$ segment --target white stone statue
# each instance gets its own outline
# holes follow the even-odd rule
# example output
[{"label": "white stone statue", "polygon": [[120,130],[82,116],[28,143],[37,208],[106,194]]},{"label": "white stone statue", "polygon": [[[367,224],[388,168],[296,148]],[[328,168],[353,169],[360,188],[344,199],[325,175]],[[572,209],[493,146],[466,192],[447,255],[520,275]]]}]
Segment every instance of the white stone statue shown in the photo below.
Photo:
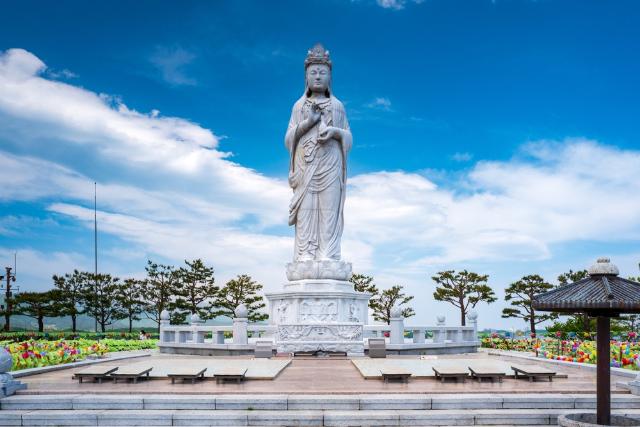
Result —
[{"label": "white stone statue", "polygon": [[305,63],[305,88],[303,96],[294,104],[291,117],[285,139],[285,144],[290,153],[289,183],[294,193],[290,206],[289,225],[295,225],[295,237],[294,262],[317,261],[341,261],[341,248],[340,244],[343,227],[343,213],[346,184],[346,157],[352,145],[352,138],[343,104],[331,92],[331,71],[332,65],[328,52],[318,43],[308,54]]}]

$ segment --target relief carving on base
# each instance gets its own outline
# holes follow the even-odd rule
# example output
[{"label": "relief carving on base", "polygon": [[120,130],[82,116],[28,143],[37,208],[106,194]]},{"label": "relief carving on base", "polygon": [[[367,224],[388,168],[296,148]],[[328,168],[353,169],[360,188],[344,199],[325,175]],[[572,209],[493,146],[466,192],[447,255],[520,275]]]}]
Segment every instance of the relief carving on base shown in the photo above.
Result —
[{"label": "relief carving on base", "polygon": [[332,343],[278,343],[278,351],[287,353],[302,352],[324,351],[327,352],[343,352],[355,354],[364,353],[364,347],[362,343],[358,344]]},{"label": "relief carving on base", "polygon": [[278,341],[349,341],[362,340],[363,328],[361,325],[278,325]]},{"label": "relief carving on base", "polygon": [[286,301],[281,301],[277,308],[277,318],[280,324],[281,323],[287,323],[289,318],[289,312],[290,302]]},{"label": "relief carving on base", "polygon": [[322,300],[304,299],[300,305],[299,321],[304,322],[325,322],[330,321],[334,322],[337,321],[338,315],[338,305],[336,300]]}]

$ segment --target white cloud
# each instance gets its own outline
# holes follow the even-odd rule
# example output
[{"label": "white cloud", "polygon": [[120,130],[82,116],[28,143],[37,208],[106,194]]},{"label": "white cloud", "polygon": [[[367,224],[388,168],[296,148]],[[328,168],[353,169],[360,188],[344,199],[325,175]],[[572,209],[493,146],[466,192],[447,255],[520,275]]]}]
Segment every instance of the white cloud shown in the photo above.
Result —
[{"label": "white cloud", "polygon": [[[155,177],[159,174],[170,183],[180,179],[183,185],[197,186],[201,196],[206,195],[209,200],[223,201],[228,205],[242,205],[245,213],[258,215],[263,221],[274,224],[286,216],[286,212],[278,207],[285,205],[288,197],[285,181],[273,180],[226,159],[228,154],[217,150],[219,140],[211,131],[183,119],[172,117],[161,117],[155,109],[149,114],[138,113],[108,96],[99,94],[61,82],[47,80],[39,75],[46,66],[30,52],[13,48],[0,57],[0,114],[9,118],[14,130],[2,136],[23,145],[26,140],[38,144],[54,135],[66,146],[70,159],[74,154],[85,155],[81,150],[88,148],[102,160],[122,168],[136,170]],[[35,148],[46,150],[47,145]]]},{"label": "white cloud", "polygon": [[78,75],[70,70],[66,69],[59,70],[47,69],[47,76],[53,79],[74,79],[78,77]]},{"label": "white cloud", "polygon": [[373,109],[377,109],[385,111],[392,111],[391,106],[391,102],[389,98],[383,97],[376,97],[375,99],[367,104],[366,103],[366,107]]},{"label": "white cloud", "polygon": [[382,8],[398,10],[404,9],[405,4],[405,0],[376,0],[377,4]]},{"label": "white cloud", "polygon": [[192,86],[198,84],[194,78],[187,76],[185,69],[186,66],[193,62],[196,57],[194,53],[190,52],[179,46],[168,47],[164,46],[158,46],[149,60],[158,70],[161,74],[163,80],[172,85],[179,86]]},{"label": "white cloud", "polygon": [[350,180],[346,233],[375,246],[410,247],[417,249],[412,253],[431,252],[418,260],[422,263],[439,264],[466,261],[510,259],[521,260],[545,259],[551,256],[551,244],[580,240],[612,241],[640,239],[640,217],[634,214],[640,211],[640,199],[628,195],[640,193],[640,181],[636,179],[634,170],[640,169],[640,152],[625,151],[581,139],[571,139],[563,142],[543,142],[525,147],[524,158],[502,162],[479,162],[470,171],[457,191],[438,187],[423,176],[401,172],[383,172],[357,176]]},{"label": "white cloud", "polygon": [[[403,10],[407,4],[407,0],[376,0],[377,5],[381,7],[386,9],[397,10]],[[420,4],[424,2],[424,0],[413,0],[413,3]]]},{"label": "white cloud", "polygon": [[[141,258],[158,256],[181,263],[184,258],[203,257],[215,266],[221,280],[248,271],[273,291],[284,281],[284,264],[292,255],[292,231],[284,231],[290,194],[284,179],[273,179],[233,162],[218,147],[218,137],[212,132],[184,119],[162,116],[155,109],[148,115],[130,110],[119,100],[62,82],[47,79],[43,62],[27,51],[16,49],[0,54],[0,121],[11,125],[11,129],[0,127],[0,140],[7,149],[0,151],[0,201],[36,202],[56,218],[71,219],[92,228],[93,168],[106,168],[109,179],[98,181],[99,231],[121,240],[108,249],[104,268],[114,268],[116,274],[135,273],[130,265],[119,266],[137,253]],[[629,242],[640,240],[640,186],[640,152],[603,145],[586,139],[569,139],[562,141],[541,141],[525,145],[515,158],[505,161],[478,161],[448,185],[440,187],[420,173],[382,171],[354,176],[349,181],[345,215],[344,258],[354,263],[354,270],[375,274],[381,287],[402,283],[416,296],[416,306],[434,308],[428,276],[438,269],[464,264],[504,279],[499,286],[518,278],[501,273],[494,263],[550,261],[556,245],[580,241]],[[42,272],[42,280],[55,272],[88,262],[73,246],[54,251],[53,263],[46,262],[47,254],[33,254],[32,267]],[[20,218],[8,211],[0,225],[5,231],[13,232]],[[57,148],[65,151],[65,159],[48,158],[52,134]],[[13,146],[31,155],[9,154]],[[426,313],[419,316],[418,322],[433,321]],[[378,105],[390,107],[388,99],[382,97]],[[83,171],[79,159],[90,163]]]},{"label": "white cloud", "polygon": [[457,152],[452,155],[452,159],[457,162],[468,162],[472,160],[474,155],[468,152]]}]

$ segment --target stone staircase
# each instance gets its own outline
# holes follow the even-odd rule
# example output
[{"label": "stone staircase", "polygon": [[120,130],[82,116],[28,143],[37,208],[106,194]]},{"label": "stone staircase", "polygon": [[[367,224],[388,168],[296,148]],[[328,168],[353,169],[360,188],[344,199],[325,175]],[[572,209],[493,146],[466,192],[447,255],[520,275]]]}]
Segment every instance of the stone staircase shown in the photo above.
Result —
[{"label": "stone staircase", "polygon": [[[0,425],[25,426],[172,426],[416,426],[485,425],[555,425],[559,414],[573,412],[595,411],[595,395],[581,394],[431,394],[271,395],[173,395],[103,394],[37,395],[22,394],[0,399]],[[640,397],[627,394],[614,394],[611,401],[615,412],[640,418]]]}]

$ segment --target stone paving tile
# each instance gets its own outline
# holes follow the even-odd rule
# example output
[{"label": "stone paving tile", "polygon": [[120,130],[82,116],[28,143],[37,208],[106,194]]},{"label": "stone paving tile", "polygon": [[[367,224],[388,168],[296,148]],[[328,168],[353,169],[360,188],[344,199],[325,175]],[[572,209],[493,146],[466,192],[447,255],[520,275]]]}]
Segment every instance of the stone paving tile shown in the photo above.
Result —
[{"label": "stone paving tile", "polygon": [[215,403],[216,409],[227,410],[234,409],[241,410],[239,409],[266,410],[287,410],[287,395],[220,395],[215,397]]},{"label": "stone paving tile", "polygon": [[575,395],[553,394],[512,394],[503,396],[503,409],[526,409],[530,408],[547,409],[571,409],[575,407]]},{"label": "stone paving tile", "polygon": [[21,410],[32,409],[50,409],[54,410],[59,409],[72,409],[72,399],[79,395],[39,395],[35,396],[31,395],[15,395],[0,399],[0,409],[4,410],[23,409]]},{"label": "stone paving tile", "polygon": [[25,411],[2,410],[0,413],[0,426],[20,426],[22,421],[22,415]]},{"label": "stone paving tile", "polygon": [[252,426],[323,426],[323,411],[315,411],[295,410],[293,411],[248,411],[248,425]]},{"label": "stone paving tile", "polygon": [[359,396],[361,410],[420,410],[431,409],[431,396],[423,394],[364,394]]},{"label": "stone paving tile", "polygon": [[474,425],[474,417],[472,411],[456,410],[448,410],[444,411],[399,411],[399,426],[427,426],[436,425],[441,426],[445,425],[449,426],[460,425]]},{"label": "stone paving tile", "polygon": [[195,410],[191,411],[176,411],[173,416],[173,426],[247,426],[248,424],[248,411],[237,411],[233,410],[217,411],[206,411]]},{"label": "stone paving tile", "polygon": [[143,409],[143,401],[142,397],[131,395],[85,395],[72,398],[73,409],[101,409],[116,410],[120,409],[124,410]]},{"label": "stone paving tile", "polygon": [[32,411],[22,414],[22,426],[97,426],[97,411],[86,410],[75,410],[71,411],[63,410],[58,411],[54,410],[44,410],[40,411]]},{"label": "stone paving tile", "polygon": [[360,410],[360,401],[358,395],[290,395],[287,399],[287,406],[289,410]]},{"label": "stone paving tile", "polygon": [[175,411],[161,410],[148,410],[142,411],[120,410],[112,410],[108,411],[103,411],[98,414],[98,426],[171,426],[173,422],[173,415]]},{"label": "stone paving tile", "polygon": [[396,411],[385,410],[381,411],[368,411],[363,410],[359,411],[329,411],[324,413],[324,425],[329,427],[346,426],[400,426],[400,414]]},{"label": "stone paving tile", "polygon": [[171,409],[186,410],[190,409],[197,410],[215,410],[215,397],[211,396],[195,395],[145,395],[147,396],[142,396],[144,409]]},{"label": "stone paving tile", "polygon": [[550,422],[550,415],[546,409],[538,410],[524,410],[514,409],[512,410],[479,410],[469,411],[474,415],[475,425],[502,425],[506,424],[511,425],[520,425],[524,424],[529,425],[548,425]]},{"label": "stone paving tile", "polygon": [[[612,397],[611,405],[612,409],[640,408],[640,396],[628,395],[616,395]],[[586,396],[582,395],[574,395],[575,401],[575,408],[586,409],[596,409],[596,399],[595,395],[590,395]]]},{"label": "stone paving tile", "polygon": [[462,399],[459,394],[444,394],[440,395],[431,395],[431,409],[437,410],[450,409],[498,409],[502,408],[503,398],[501,395],[484,394],[479,394],[465,395]]}]

